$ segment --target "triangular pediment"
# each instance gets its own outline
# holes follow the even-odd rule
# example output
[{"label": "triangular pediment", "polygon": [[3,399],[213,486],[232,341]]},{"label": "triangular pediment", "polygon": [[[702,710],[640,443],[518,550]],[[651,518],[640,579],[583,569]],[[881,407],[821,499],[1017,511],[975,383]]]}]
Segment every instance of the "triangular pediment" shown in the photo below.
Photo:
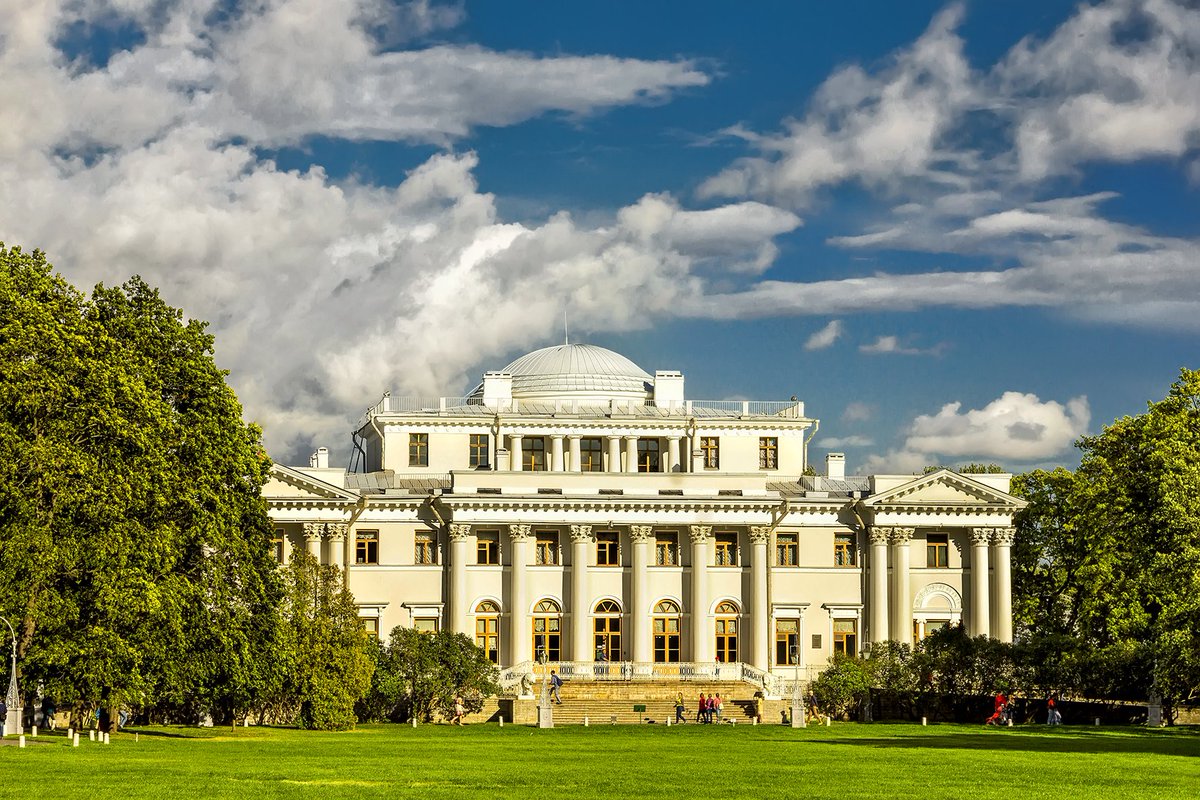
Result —
[{"label": "triangular pediment", "polygon": [[355,502],[359,497],[354,493],[286,466],[276,464],[272,466],[271,476],[263,488],[262,495],[269,501],[311,501],[336,502],[340,501]]},{"label": "triangular pediment", "polygon": [[907,507],[918,508],[947,506],[980,507],[993,507],[997,509],[1016,510],[1025,506],[1025,502],[1006,492],[1001,491],[969,476],[942,469],[899,485],[866,499],[863,504],[869,507]]}]

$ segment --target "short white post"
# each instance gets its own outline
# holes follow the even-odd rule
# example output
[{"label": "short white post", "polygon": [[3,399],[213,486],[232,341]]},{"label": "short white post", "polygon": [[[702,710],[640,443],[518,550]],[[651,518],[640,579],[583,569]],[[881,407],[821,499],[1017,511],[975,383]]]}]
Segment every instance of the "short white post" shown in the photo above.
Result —
[{"label": "short white post", "polygon": [[415,716],[411,718],[410,717],[410,721],[411,727],[415,729],[417,726],[417,721],[415,717]]},{"label": "short white post", "polygon": [[80,742],[80,736],[78,732],[73,732],[71,739],[73,747],[78,747]]},{"label": "short white post", "polygon": [[139,741],[139,733],[135,732],[135,743]]},{"label": "short white post", "polygon": [[108,732],[103,733],[103,744],[108,745],[110,742],[110,736]]},{"label": "short white post", "polygon": [[1095,717],[1094,720],[1094,726],[1099,726],[1100,724],[1100,717]]},{"label": "short white post", "polygon": [[67,729],[67,735],[68,739],[72,738],[75,732],[72,726]]},{"label": "short white post", "polygon": [[499,716],[499,727],[503,729],[504,723],[504,718],[501,714],[501,716]]},{"label": "short white post", "polygon": [[24,734],[20,734],[18,738],[18,743],[19,748],[26,748],[26,738]]},{"label": "short white post", "polygon": [[672,722],[672,719],[669,715],[666,720],[666,723],[668,727],[670,727]]},{"label": "short white post", "polygon": [[756,715],[753,719],[752,724],[753,726],[757,726],[758,722],[758,719]]},{"label": "short white post", "polygon": [[38,728],[35,724],[31,728],[31,736],[35,738],[38,737]]},{"label": "short white post", "polygon": [[831,724],[831,717],[827,715],[825,717],[825,726],[830,728]]},{"label": "short white post", "polygon": [[921,722],[922,726],[927,726],[927,717],[923,716],[921,719]]},{"label": "short white post", "polygon": [[588,727],[588,719],[587,714],[583,714],[583,727]]},{"label": "short white post", "polygon": [[243,721],[243,728],[248,728],[248,718],[244,718]]},{"label": "short white post", "polygon": [[95,729],[89,729],[89,740],[94,742],[96,739],[96,735],[95,737],[96,732]]}]

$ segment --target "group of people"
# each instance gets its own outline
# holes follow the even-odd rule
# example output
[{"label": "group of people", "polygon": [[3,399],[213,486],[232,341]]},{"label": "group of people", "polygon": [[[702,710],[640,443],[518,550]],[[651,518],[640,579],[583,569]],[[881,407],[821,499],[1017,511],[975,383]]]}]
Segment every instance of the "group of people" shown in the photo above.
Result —
[{"label": "group of people", "polygon": [[[1002,691],[998,691],[994,699],[994,713],[985,720],[985,725],[1010,725],[1012,720],[1012,708],[1009,700]],[[1046,724],[1053,726],[1062,724],[1062,715],[1058,708],[1054,695],[1048,695],[1046,699],[1047,713],[1047,719]]]},{"label": "group of people", "polygon": [[[695,722],[709,724],[721,722],[723,708],[723,702],[719,693],[707,694],[700,692]],[[675,723],[686,723],[685,710],[686,706],[683,693],[679,691],[675,703]]]}]

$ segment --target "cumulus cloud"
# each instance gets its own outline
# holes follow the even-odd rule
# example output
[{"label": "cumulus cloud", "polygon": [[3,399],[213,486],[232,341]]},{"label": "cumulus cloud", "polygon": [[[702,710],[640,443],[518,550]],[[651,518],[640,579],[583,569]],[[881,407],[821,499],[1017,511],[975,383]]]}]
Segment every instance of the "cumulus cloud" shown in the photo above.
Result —
[{"label": "cumulus cloud", "polygon": [[936,414],[917,416],[910,424],[903,446],[886,454],[869,457],[867,471],[919,471],[923,466],[949,459],[996,461],[1011,463],[1029,463],[1051,458],[1067,451],[1079,437],[1085,434],[1091,418],[1087,397],[1080,396],[1063,403],[1042,400],[1034,394],[1009,391],[980,409],[963,410],[961,402],[946,403]]},{"label": "cumulus cloud", "polygon": [[833,345],[844,332],[844,323],[840,320],[832,320],[822,328],[811,335],[806,341],[803,348],[811,351],[816,350],[825,349]]}]

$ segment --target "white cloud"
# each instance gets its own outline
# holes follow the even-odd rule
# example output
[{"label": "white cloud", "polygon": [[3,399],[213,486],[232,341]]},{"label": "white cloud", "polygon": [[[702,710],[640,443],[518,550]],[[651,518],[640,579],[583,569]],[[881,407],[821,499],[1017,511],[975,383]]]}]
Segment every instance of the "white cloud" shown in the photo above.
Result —
[{"label": "white cloud", "polygon": [[833,345],[836,341],[844,332],[844,323],[840,320],[832,320],[822,328],[811,335],[806,341],[803,348],[811,351],[816,350],[825,349]]},{"label": "white cloud", "polygon": [[859,352],[870,355],[939,355],[945,346],[940,344],[932,348],[924,349],[903,345],[897,335],[881,335],[873,342],[859,346]]},{"label": "white cloud", "polygon": [[947,403],[935,414],[917,416],[910,425],[903,445],[896,450],[869,458],[866,467],[868,472],[881,471],[912,472],[948,458],[959,460],[972,459],[1013,463],[1040,461],[1065,453],[1079,437],[1086,433],[1091,418],[1087,397],[1076,397],[1063,404],[1053,401],[1041,401],[1036,395],[1009,391],[980,409],[963,410],[960,402]]},{"label": "white cloud", "polygon": [[818,446],[824,449],[834,449],[852,447],[867,447],[874,444],[874,440],[870,437],[862,435],[849,435],[842,437],[830,437],[821,439],[818,443]]},{"label": "white cloud", "polygon": [[846,405],[841,415],[841,420],[845,422],[854,422],[867,421],[873,418],[875,413],[874,407],[870,404],[858,401],[854,401]]}]

